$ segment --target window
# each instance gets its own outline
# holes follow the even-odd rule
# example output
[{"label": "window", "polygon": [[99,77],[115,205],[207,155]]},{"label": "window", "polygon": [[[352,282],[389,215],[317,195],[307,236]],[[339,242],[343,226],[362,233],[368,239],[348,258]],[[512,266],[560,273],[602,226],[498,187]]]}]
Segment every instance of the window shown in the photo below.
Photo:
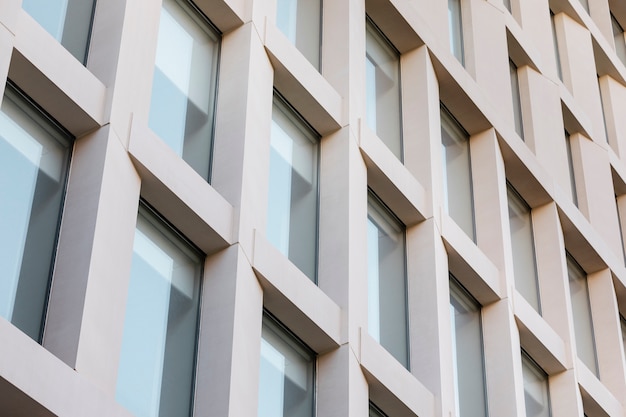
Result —
[{"label": "window", "polygon": [[448,0],[448,18],[450,42],[450,49],[452,53],[463,66],[464,64],[464,48],[462,18],[462,13],[461,0]]},{"label": "window", "polygon": [[552,34],[553,40],[553,44],[555,59],[557,68],[557,74],[560,80],[563,81],[562,71],[560,57],[556,28],[555,21],[555,17],[554,13],[550,10],[551,24]]},{"label": "window", "polygon": [[620,315],[619,318],[619,320],[622,325],[622,342],[624,346],[624,354],[626,357],[626,319],[623,317],[625,316]]},{"label": "window", "polygon": [[567,258],[567,262],[569,281],[569,286],[571,299],[575,338],[576,347],[578,356],[593,373],[597,376],[599,375],[594,338],[594,334],[591,309],[590,304],[587,278],[586,273],[568,253]]},{"label": "window", "polygon": [[541,312],[536,263],[531,209],[527,204],[509,183],[507,188],[509,215],[509,220],[513,258],[515,287],[537,312]]},{"label": "window", "polygon": [[116,391],[116,400],[138,417],[173,416],[177,417],[190,416],[193,392],[201,278],[203,257],[196,250],[146,206],[141,205],[139,210],[133,248],[133,254]]},{"label": "window", "polygon": [[386,416],[377,406],[372,403],[370,403],[369,412],[369,417],[386,417]]},{"label": "window", "polygon": [[524,139],[524,132],[523,127],[522,112],[520,91],[518,73],[518,68],[512,60],[509,60],[510,75],[511,83],[514,117],[515,129],[518,134],[520,138]]},{"label": "window", "polygon": [[450,114],[446,109],[442,107],[441,116],[441,129],[443,152],[444,176],[444,205],[447,212],[465,232],[475,242],[474,209],[473,204],[471,166],[469,140],[469,135]]},{"label": "window", "polygon": [[369,334],[391,353],[394,357],[408,369],[409,361],[408,356],[406,271],[405,228],[379,200],[375,195],[370,194],[368,201],[368,221],[367,232],[368,254],[368,328]]},{"label": "window", "polygon": [[317,136],[280,97],[275,96],[272,117],[267,230],[268,239],[275,246],[312,280],[316,281],[317,261],[318,199],[318,173],[319,141]]},{"label": "window", "polygon": [[621,61],[626,64],[626,43],[624,31],[622,27],[618,21],[612,13],[611,14],[612,26],[614,39],[615,43],[616,52]]},{"label": "window", "polygon": [[274,417],[278,416],[293,417],[313,417],[315,413],[315,354],[279,323],[270,316],[266,314],[263,319],[261,350],[258,413],[258,417]]},{"label": "window", "polygon": [[0,315],[8,320],[34,340],[41,341],[48,293],[53,266],[72,142],[70,136],[58,127],[11,85],[7,85],[0,109],[0,231],[0,269],[2,273],[0,280]]},{"label": "window", "polygon": [[366,29],[366,117],[368,126],[378,135],[399,160],[403,160],[401,125],[400,60],[399,53],[368,17]]},{"label": "window", "polygon": [[548,386],[548,375],[522,350],[522,367],[524,386],[524,393],[526,413],[526,417],[551,417],[550,406],[550,402]]},{"label": "window", "polygon": [[320,70],[321,23],[321,0],[277,0],[277,26],[316,69]]},{"label": "window", "polygon": [[570,134],[566,130],[565,132],[566,148],[567,152],[569,173],[570,181],[570,187],[573,201],[574,205],[578,207],[578,199],[577,192],[576,181],[573,163]]},{"label": "window", "polygon": [[511,0],[503,0],[504,4],[504,5],[509,12],[510,14],[512,10],[511,4]]},{"label": "window", "polygon": [[202,177],[209,181],[211,158],[219,43],[218,36],[209,23],[187,0],[164,0],[160,18],[150,110],[149,127],[158,135]]},{"label": "window", "polygon": [[455,388],[455,395],[456,417],[484,417],[488,415],[487,410],[482,331],[480,306],[475,299],[460,286],[455,278],[451,276],[450,285],[450,312],[452,333],[453,365]]},{"label": "window", "polygon": [[589,5],[588,0],[579,0],[580,4],[583,6],[587,13],[589,13]]},{"label": "window", "polygon": [[22,0],[22,8],[28,13],[48,32],[58,41],[75,57],[82,63],[86,63],[92,21],[95,5],[95,0]]}]

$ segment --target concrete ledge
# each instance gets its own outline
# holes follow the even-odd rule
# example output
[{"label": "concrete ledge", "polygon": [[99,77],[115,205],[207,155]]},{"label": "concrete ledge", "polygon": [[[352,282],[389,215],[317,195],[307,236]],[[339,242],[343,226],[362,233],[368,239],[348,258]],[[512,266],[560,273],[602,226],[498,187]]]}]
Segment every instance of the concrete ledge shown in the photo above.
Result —
[{"label": "concrete ledge", "polygon": [[577,358],[576,369],[576,373],[586,414],[598,417],[607,417],[620,416],[624,415],[624,409],[620,403],[596,377],[586,366],[581,360]]},{"label": "concrete ledge", "polygon": [[369,186],[407,227],[414,225],[433,215],[426,205],[426,194],[424,188],[378,137],[363,123],[360,130],[360,150],[367,167]]},{"label": "concrete ledge", "polygon": [[13,82],[77,138],[105,124],[105,119],[107,100],[107,91],[105,86],[58,42],[50,35],[29,15],[22,9],[18,21],[15,39],[14,49],[9,70],[9,79]]},{"label": "concrete ledge", "polygon": [[497,268],[481,250],[476,246],[459,226],[447,214],[442,213],[441,235],[447,252],[450,273],[472,294],[481,305],[486,305],[502,299],[503,295],[499,279],[500,274]]},{"label": "concrete ledge", "polygon": [[521,346],[545,372],[550,375],[564,371],[572,367],[571,358],[568,357],[564,342],[559,336],[516,290],[513,290],[512,295],[514,316],[519,332]]},{"label": "concrete ledge", "polygon": [[133,416],[116,402],[114,398],[106,396],[87,380],[23,333],[6,320],[0,316],[0,339],[11,343],[0,343],[0,415],[15,417],[51,417],[55,416],[74,417],[106,417],[110,416],[125,417]]},{"label": "concrete ledge", "polygon": [[234,209],[230,204],[153,132],[144,124],[135,120],[132,124],[128,151],[142,180],[141,195],[190,240],[196,244],[207,256],[232,244],[233,240]]},{"label": "concrete ledge", "polygon": [[274,86],[317,132],[323,136],[340,129],[344,125],[343,114],[343,101],[341,96],[280,31],[277,27],[271,24],[266,24],[264,44],[270,60],[274,69]]},{"label": "concrete ledge", "polygon": [[306,343],[312,349],[319,354],[338,348],[342,339],[342,312],[339,306],[333,301],[302,272],[271,244],[256,230],[254,244],[254,253],[252,259],[252,266],[264,290],[263,305],[286,326]]},{"label": "concrete ledge", "polygon": [[361,366],[369,385],[369,398],[388,415],[418,417],[435,417],[435,398],[426,388],[387,351],[367,333],[366,329],[360,328]]}]

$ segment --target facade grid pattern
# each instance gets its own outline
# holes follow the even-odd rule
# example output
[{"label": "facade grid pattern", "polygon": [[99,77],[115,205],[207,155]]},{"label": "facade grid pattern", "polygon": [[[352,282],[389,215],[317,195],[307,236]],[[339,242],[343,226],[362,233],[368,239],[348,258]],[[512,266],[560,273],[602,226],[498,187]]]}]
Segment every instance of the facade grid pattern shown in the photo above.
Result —
[{"label": "facade grid pattern", "polygon": [[[276,351],[300,366],[284,373],[296,385],[282,388],[289,401],[302,394],[302,403],[285,405],[283,416],[373,416],[454,417],[479,416],[626,417],[626,220],[626,67],[624,62],[626,5],[622,0],[361,0],[291,1],[263,0],[101,0],[73,15],[71,0],[57,37],[35,12],[36,0],[1,0],[0,5],[0,148],[31,155],[11,135],[13,105],[71,142],[57,181],[66,181],[56,228],[49,276],[38,274],[44,296],[41,330],[25,331],[0,301],[0,415],[82,417],[175,415],[249,417],[273,417],[274,403],[258,392],[273,394],[276,386],[263,385]],[[179,348],[188,369],[184,385],[169,382],[167,408],[161,392],[161,413],[128,405],[120,396],[120,363],[134,354],[125,335],[130,300],[140,299],[142,286],[133,284],[142,250],[138,213],[154,241],[165,240],[180,269],[168,279],[168,289],[181,305],[158,307],[150,292],[150,312],[185,322],[193,344],[163,342],[161,372],[177,365]],[[0,153],[0,214],[12,220],[14,185],[27,182]],[[168,40],[166,22],[201,26]],[[24,281],[4,270],[0,272],[0,290]],[[0,228],[0,248],[9,253],[18,245]],[[39,162],[38,169],[52,179],[55,165]],[[300,14],[283,8],[306,2]],[[89,33],[82,43],[65,34]],[[193,41],[188,51],[178,42],[186,36]],[[2,268],[22,260],[0,258]],[[189,386],[178,401],[175,391]],[[319,15],[319,26],[306,19]],[[178,59],[189,51],[190,62]]]}]

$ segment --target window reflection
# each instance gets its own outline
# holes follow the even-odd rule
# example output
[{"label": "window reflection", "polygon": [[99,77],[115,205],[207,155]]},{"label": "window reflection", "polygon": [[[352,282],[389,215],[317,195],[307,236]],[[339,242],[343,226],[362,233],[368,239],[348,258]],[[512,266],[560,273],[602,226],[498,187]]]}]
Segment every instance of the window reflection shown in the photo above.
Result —
[{"label": "window reflection", "polygon": [[8,85],[0,109],[0,232],[0,269],[2,273],[0,280],[0,315],[10,321],[37,342],[41,339],[43,318],[54,256],[70,152],[70,138],[46,118],[19,93]]},{"label": "window reflection", "polygon": [[116,399],[138,417],[175,416],[189,416],[191,407],[200,293],[201,259],[198,253],[146,208],[142,206],[138,215],[128,293],[121,355],[119,364]]},{"label": "window reflection", "polygon": [[202,177],[209,180],[212,145],[214,104],[216,87],[219,43],[217,35],[206,20],[184,0],[164,0],[160,18],[150,111],[149,126],[158,135]]}]

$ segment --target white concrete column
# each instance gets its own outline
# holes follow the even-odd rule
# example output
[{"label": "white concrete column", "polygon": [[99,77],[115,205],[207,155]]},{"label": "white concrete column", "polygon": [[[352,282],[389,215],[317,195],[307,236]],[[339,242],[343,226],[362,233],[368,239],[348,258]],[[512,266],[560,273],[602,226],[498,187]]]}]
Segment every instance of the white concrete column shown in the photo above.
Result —
[{"label": "white concrete column", "polygon": [[463,5],[464,11],[468,11],[463,16],[464,35],[465,67],[471,73],[492,105],[500,110],[500,114],[505,115],[513,125],[513,105],[509,72],[509,59],[504,14],[507,10],[497,8],[485,0],[464,0]]},{"label": "white concrete column", "polygon": [[517,0],[520,9],[521,25],[525,33],[532,42],[533,47],[538,51],[541,57],[543,75],[547,77],[553,81],[558,82],[557,67],[557,60],[553,43],[552,27],[549,2],[542,0]]},{"label": "white concrete column", "polygon": [[[126,1],[126,8],[122,11],[120,2],[125,0],[116,0],[110,6],[107,1],[106,6],[119,8],[118,14],[124,12],[119,50],[112,53],[118,56],[114,78],[110,78],[112,69],[100,61],[110,58],[104,51],[99,52],[89,63],[112,91],[110,120],[112,127],[127,149],[130,138],[130,126],[133,121],[147,124],[149,116],[150,102],[161,8],[161,1],[142,0]],[[97,43],[94,47],[109,42],[114,43],[110,28],[103,27],[101,34],[98,29],[95,39]],[[119,25],[119,19],[114,16],[107,16],[105,12],[98,8],[98,16],[102,15],[103,20],[111,20],[113,24]],[[100,39],[111,35],[111,39]]]},{"label": "white concrete column", "polygon": [[253,23],[248,23],[224,36],[222,40],[219,87],[213,156],[213,163],[211,185],[232,205],[236,208],[235,235],[245,253],[251,256],[253,245],[255,228],[265,235],[268,190],[270,135],[272,104],[273,71],[258,33]]},{"label": "white concrete column", "polygon": [[126,302],[140,189],[140,179],[125,149],[111,128],[106,127],[76,141],[59,240],[44,341],[43,345],[109,395],[114,396],[117,379],[117,370],[122,341]]},{"label": "white concrete column", "polygon": [[621,336],[621,326],[615,290],[613,284],[612,274],[609,269],[605,269],[589,275],[587,279],[594,327],[594,333],[600,377],[602,382],[621,403],[626,407],[626,372],[623,354],[623,342]]},{"label": "white concrete column", "polygon": [[592,43],[589,31],[564,13],[559,13],[555,18],[555,22],[562,68],[563,82],[572,94],[577,103],[591,122],[593,127],[593,140],[604,144],[606,140],[600,95],[599,90]]},{"label": "white concrete column", "polygon": [[474,208],[478,246],[500,270],[501,288],[507,288],[513,284],[512,278],[513,266],[508,218],[508,206],[506,186],[506,175],[503,157],[500,151],[495,130],[489,129],[470,138]]},{"label": "white concrete column", "polygon": [[623,115],[623,109],[626,108],[626,86],[607,75],[600,77],[599,81],[604,107],[606,121],[607,133],[610,145],[614,152],[622,159],[626,159],[626,119]]},{"label": "white concrete column", "polygon": [[443,198],[443,181],[442,174],[443,170],[441,152],[441,129],[439,87],[427,46],[424,46],[403,54],[401,58],[402,72],[411,76],[403,78],[402,88],[403,116],[404,164],[426,191],[427,205],[435,213],[435,206],[441,205]]},{"label": "white concrete column", "polygon": [[552,417],[583,417],[584,411],[582,401],[576,376],[576,371],[571,369],[555,375],[551,375],[549,379],[549,386],[551,405]]},{"label": "white concrete column", "polygon": [[410,348],[411,373],[434,395],[439,411],[437,415],[447,416],[454,411],[454,386],[452,356],[452,342],[449,315],[450,305],[448,259],[437,223],[431,218],[421,223],[407,231],[407,256],[408,260],[409,322],[412,338]]},{"label": "white concrete column", "polygon": [[503,299],[482,308],[483,341],[484,346],[486,381],[488,396],[488,404],[489,414],[495,416],[523,416],[524,404],[524,398],[523,391],[519,389],[523,384],[519,333],[513,315],[510,299]]},{"label": "white concrete column", "polygon": [[198,354],[194,415],[199,416],[217,416],[232,417],[257,415],[263,300],[263,291],[246,257],[239,245],[234,245],[206,259],[204,271]]},{"label": "white concrete column", "polygon": [[[565,261],[565,246],[556,203],[552,202],[532,209],[532,221],[535,232],[534,237],[536,262],[537,266],[539,290],[541,299],[542,316],[567,345],[573,338],[569,324],[569,317],[567,313],[569,306],[567,299],[569,293],[567,268]],[[568,359],[569,363],[573,362],[569,354]]]},{"label": "white concrete column", "polygon": [[529,67],[525,66],[518,71],[523,109],[525,142],[534,152],[538,160],[564,192],[571,198],[571,190],[566,143],[564,139],[564,129],[559,89],[555,82]]},{"label": "white concrete column", "polygon": [[572,159],[575,174],[579,208],[616,256],[622,256],[621,242],[619,231],[619,227],[614,199],[615,193],[613,187],[610,164],[606,149],[591,141],[580,134],[571,135]]}]

